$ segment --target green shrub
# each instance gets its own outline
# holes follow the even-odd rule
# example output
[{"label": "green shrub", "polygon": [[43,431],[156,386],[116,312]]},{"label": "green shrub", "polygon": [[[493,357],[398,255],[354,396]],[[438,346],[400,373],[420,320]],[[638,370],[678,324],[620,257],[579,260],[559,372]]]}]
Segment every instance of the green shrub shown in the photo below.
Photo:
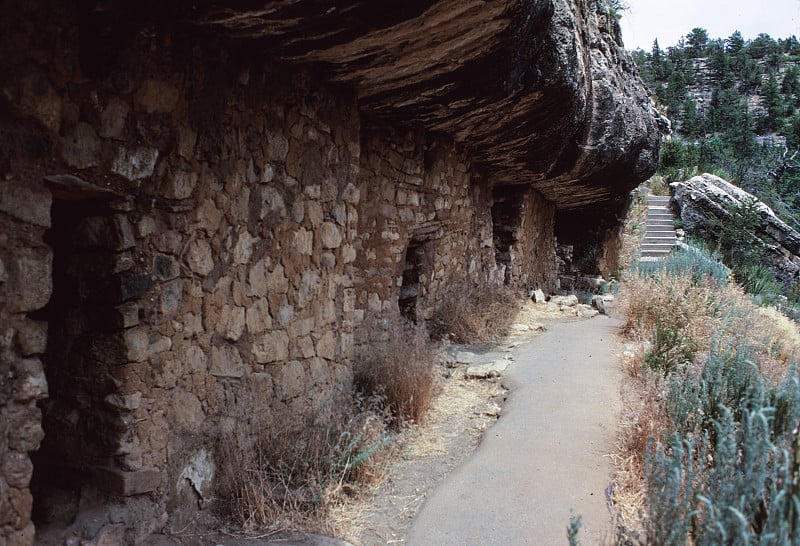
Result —
[{"label": "green shrub", "polygon": [[658,275],[665,275],[674,277],[687,276],[691,278],[693,283],[697,284],[704,280],[708,280],[719,285],[727,283],[731,274],[731,270],[723,264],[718,255],[710,251],[701,243],[694,242],[680,245],[662,260],[649,262],[639,262],[637,269],[639,273],[646,276]]},{"label": "green shrub", "polygon": [[694,357],[697,347],[693,340],[683,335],[682,329],[683,327],[680,323],[668,322],[657,320],[651,347],[647,352],[645,358],[645,363],[648,367],[665,375],[675,370],[678,366],[691,361]]},{"label": "green shrub", "polygon": [[711,545],[726,544],[797,544],[800,539],[800,500],[795,463],[797,452],[795,429],[800,418],[800,399],[797,374],[793,369],[782,383],[771,386],[760,376],[756,367],[748,357],[750,350],[745,342],[724,348],[714,347],[699,373],[687,367],[669,375],[665,410],[671,425],[671,441],[666,445],[653,443],[649,449],[645,470],[647,489],[647,534],[649,543]]}]

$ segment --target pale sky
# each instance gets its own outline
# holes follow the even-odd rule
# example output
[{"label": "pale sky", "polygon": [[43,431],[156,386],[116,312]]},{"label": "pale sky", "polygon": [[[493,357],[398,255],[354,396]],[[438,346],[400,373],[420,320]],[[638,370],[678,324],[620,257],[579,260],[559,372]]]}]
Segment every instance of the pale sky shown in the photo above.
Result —
[{"label": "pale sky", "polygon": [[753,39],[760,33],[765,32],[774,38],[787,38],[794,35],[800,38],[800,0],[623,0],[629,7],[623,14],[621,22],[625,47],[630,50],[641,48],[649,51],[656,37],[662,49],[675,45],[681,36],[685,36],[695,27],[706,28],[711,39],[728,37],[736,30],[740,31],[745,39]]}]

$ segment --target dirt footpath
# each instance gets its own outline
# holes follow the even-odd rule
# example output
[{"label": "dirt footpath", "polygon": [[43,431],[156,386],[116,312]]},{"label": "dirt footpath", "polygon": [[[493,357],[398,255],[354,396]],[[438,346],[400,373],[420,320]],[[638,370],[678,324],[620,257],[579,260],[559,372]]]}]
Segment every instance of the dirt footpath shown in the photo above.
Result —
[{"label": "dirt footpath", "polygon": [[589,319],[549,323],[547,332],[513,349],[511,353],[514,362],[504,374],[503,383],[512,389],[499,421],[489,429],[477,451],[449,475],[430,495],[415,518],[406,537],[407,545],[558,545],[567,543],[566,533],[571,509],[582,516],[581,543],[589,545],[602,544],[613,536],[606,491],[610,484],[611,465],[607,454],[613,453],[617,418],[621,407],[619,397],[620,371],[618,366],[617,321],[604,315]]}]

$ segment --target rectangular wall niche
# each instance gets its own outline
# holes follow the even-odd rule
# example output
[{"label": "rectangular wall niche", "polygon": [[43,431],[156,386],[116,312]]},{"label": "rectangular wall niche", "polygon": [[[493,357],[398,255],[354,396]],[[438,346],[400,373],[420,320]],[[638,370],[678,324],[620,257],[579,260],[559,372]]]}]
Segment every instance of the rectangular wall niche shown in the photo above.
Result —
[{"label": "rectangular wall niche", "polygon": [[495,258],[497,266],[504,269],[504,284],[510,284],[512,280],[512,271],[515,266],[514,261],[515,246],[519,243],[519,234],[522,222],[525,197],[528,188],[524,186],[497,186],[492,189],[493,203],[491,211],[493,227],[493,241],[495,249]]},{"label": "rectangular wall niche", "polygon": [[402,279],[399,290],[398,302],[401,315],[408,320],[416,322],[419,299],[423,294],[428,271],[428,244],[424,241],[412,238],[407,247],[403,263]]}]

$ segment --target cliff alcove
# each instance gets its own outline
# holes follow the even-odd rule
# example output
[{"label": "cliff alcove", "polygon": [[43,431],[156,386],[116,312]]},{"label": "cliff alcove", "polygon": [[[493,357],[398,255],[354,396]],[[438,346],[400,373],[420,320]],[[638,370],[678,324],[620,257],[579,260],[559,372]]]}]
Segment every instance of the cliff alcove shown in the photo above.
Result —
[{"label": "cliff alcove", "polygon": [[329,7],[313,1],[146,4],[45,1],[4,5],[0,33],[0,404],[0,544],[31,544],[37,523],[70,521],[76,509],[97,509],[88,535],[109,524],[121,525],[123,542],[136,542],[159,528],[179,528],[212,502],[217,468],[211,446],[231,439],[246,415],[301,424],[335,389],[352,381],[353,346],[371,339],[363,326],[373,318],[429,319],[449,287],[465,282],[553,290],[557,287],[555,224],[557,214],[601,209],[649,175],[655,166],[659,137],[657,116],[625,51],[605,25],[607,14],[595,1],[421,1],[388,6],[354,0]]}]

